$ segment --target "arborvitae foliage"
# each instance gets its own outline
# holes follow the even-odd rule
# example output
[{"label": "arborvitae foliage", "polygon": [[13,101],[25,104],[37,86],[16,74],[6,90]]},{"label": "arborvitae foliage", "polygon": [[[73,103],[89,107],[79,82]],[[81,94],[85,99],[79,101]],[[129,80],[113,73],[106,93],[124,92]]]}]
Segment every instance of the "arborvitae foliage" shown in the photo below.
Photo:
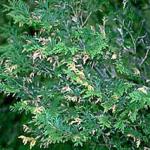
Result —
[{"label": "arborvitae foliage", "polygon": [[21,100],[10,108],[14,111],[23,112],[31,116],[23,127],[25,134],[20,136],[24,144],[28,143],[31,148],[36,144],[42,147],[49,147],[50,144],[71,142],[76,146],[85,146],[86,149],[116,149],[120,150],[125,149],[141,149],[148,148],[150,144],[150,119],[149,108],[150,104],[149,73],[149,34],[145,28],[146,26],[142,18],[138,14],[135,2],[127,1],[113,3],[108,0],[40,0],[35,1],[11,0],[9,6],[5,6],[5,10],[8,14],[11,20],[10,25],[2,29],[4,36],[7,37],[8,44],[0,47],[0,82],[0,90],[7,94],[12,94],[17,98]]}]

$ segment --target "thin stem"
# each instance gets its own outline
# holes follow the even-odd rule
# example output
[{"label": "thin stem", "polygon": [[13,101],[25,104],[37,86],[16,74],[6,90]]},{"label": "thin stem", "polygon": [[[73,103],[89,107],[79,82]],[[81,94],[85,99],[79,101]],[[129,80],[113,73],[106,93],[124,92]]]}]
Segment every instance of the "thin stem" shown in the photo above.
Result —
[{"label": "thin stem", "polygon": [[150,49],[150,48],[148,48],[145,55],[140,64],[140,66],[144,63],[148,56]]},{"label": "thin stem", "polygon": [[82,27],[86,24],[90,17],[92,13],[91,11],[81,26]]},{"label": "thin stem", "polygon": [[130,37],[132,41],[134,52],[136,55],[136,41],[132,35],[131,31],[129,31],[129,30],[124,24],[124,20],[123,23],[120,21],[119,21],[125,30],[126,30]]}]

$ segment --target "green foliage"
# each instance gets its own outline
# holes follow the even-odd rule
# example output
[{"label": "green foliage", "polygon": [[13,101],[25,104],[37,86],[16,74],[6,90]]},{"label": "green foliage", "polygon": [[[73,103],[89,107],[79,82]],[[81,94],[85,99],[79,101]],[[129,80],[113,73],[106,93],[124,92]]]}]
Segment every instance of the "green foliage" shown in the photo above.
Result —
[{"label": "green foliage", "polygon": [[20,115],[16,115],[16,114],[9,111],[9,106],[13,100],[13,99],[9,97],[11,96],[7,97],[7,98],[2,95],[0,97],[0,136],[0,149],[3,150],[14,150],[16,149],[23,150],[27,149],[27,146],[21,145],[23,144],[19,141],[18,137],[22,130],[22,124],[24,119],[25,121],[25,118]]},{"label": "green foliage", "polygon": [[122,3],[112,4],[110,0],[105,1],[91,0],[43,0],[35,1],[11,0],[9,6],[5,6],[5,10],[11,19],[12,25],[3,29],[7,34],[8,44],[0,47],[0,65],[0,90],[6,94],[13,94],[22,100],[11,106],[11,110],[25,113],[30,116],[24,127],[25,134],[20,136],[24,144],[28,143],[31,149],[36,144],[43,148],[49,147],[51,144],[72,142],[75,147],[85,147],[85,149],[141,149],[148,148],[150,139],[149,118],[150,98],[149,79],[150,75],[148,69],[149,61],[148,57],[149,53],[149,33],[144,27],[144,23],[141,17],[137,17],[138,15],[133,2],[125,1]]}]

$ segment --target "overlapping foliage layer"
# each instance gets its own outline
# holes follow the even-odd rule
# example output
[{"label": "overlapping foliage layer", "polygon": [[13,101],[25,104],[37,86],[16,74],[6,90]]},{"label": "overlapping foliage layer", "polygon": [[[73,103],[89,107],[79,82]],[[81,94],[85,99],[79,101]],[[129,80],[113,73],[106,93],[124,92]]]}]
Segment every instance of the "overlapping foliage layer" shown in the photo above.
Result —
[{"label": "overlapping foliage layer", "polygon": [[24,127],[25,134],[20,136],[24,143],[29,143],[31,148],[36,144],[42,147],[47,147],[51,144],[69,142],[73,142],[75,146],[87,146],[91,149],[139,149],[148,148],[150,141],[150,119],[149,108],[150,104],[149,73],[149,33],[146,29],[146,25],[133,3],[128,1],[114,4],[110,1],[88,0],[42,0],[25,2],[22,0],[13,0],[5,9],[11,20],[11,24],[3,29],[4,36],[8,39],[8,44],[0,48],[1,57],[0,62],[0,90],[7,94],[12,94],[21,100],[11,107],[11,110],[27,113],[31,116]]}]

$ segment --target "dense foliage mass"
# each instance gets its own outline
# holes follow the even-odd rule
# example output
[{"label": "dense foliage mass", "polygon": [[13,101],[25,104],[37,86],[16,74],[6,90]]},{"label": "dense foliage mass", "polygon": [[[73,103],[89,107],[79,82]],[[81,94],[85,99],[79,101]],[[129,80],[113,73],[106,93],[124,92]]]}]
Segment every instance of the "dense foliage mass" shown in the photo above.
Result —
[{"label": "dense foliage mass", "polygon": [[[141,12],[137,10],[135,1],[126,1],[113,3],[108,0],[40,0],[36,1],[32,0],[26,2],[22,0],[11,0],[9,5],[5,6],[5,10],[10,18],[10,24],[3,28],[3,35],[8,41],[6,45],[1,46],[0,51],[0,90],[6,94],[11,94],[18,98],[18,102],[11,107],[12,111],[24,112],[30,116],[23,127],[25,134],[19,136],[23,141],[24,144],[28,143],[31,149],[34,145],[38,145],[43,148],[49,147],[50,144],[72,142],[75,147],[83,146],[89,149],[115,149],[119,150],[126,149],[148,149],[150,144],[150,116],[149,112],[150,106],[150,87],[149,56],[149,32],[146,27],[147,25],[143,20]],[[142,1],[145,9],[147,7],[146,2]]]}]

